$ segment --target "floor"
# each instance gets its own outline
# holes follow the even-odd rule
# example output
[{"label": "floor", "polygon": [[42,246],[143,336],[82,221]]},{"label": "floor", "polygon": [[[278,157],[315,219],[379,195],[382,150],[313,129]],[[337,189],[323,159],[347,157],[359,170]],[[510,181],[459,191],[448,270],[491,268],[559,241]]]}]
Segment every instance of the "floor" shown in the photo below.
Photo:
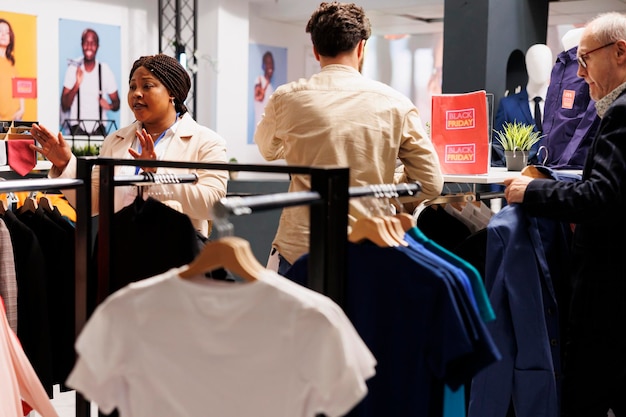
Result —
[{"label": "floor", "polygon": [[[60,392],[58,384],[53,387],[53,393],[52,404],[59,415],[59,417],[75,417],[76,393],[73,391]],[[91,417],[98,417],[98,408],[95,404],[91,404]],[[41,415],[34,411],[27,416],[30,417],[41,417]],[[608,410],[607,417],[615,417],[612,410]]]},{"label": "floor", "polygon": [[[57,385],[53,387],[53,397],[51,401],[57,412],[60,417],[75,417],[75,408],[76,398],[75,391],[70,391],[60,392],[59,386]],[[98,413],[97,406],[92,403],[91,410],[91,417],[97,417]],[[42,416],[38,413],[34,411],[27,416],[30,417],[40,417]]]},{"label": "floor", "polygon": [[[51,400],[59,416],[60,417],[75,417],[75,392],[73,391],[60,392],[58,385],[53,388],[53,399]],[[92,403],[91,408],[91,417],[98,417],[98,413],[96,405]],[[27,417],[41,417],[39,414],[33,411]],[[614,417],[612,410],[608,410],[607,417]]]}]

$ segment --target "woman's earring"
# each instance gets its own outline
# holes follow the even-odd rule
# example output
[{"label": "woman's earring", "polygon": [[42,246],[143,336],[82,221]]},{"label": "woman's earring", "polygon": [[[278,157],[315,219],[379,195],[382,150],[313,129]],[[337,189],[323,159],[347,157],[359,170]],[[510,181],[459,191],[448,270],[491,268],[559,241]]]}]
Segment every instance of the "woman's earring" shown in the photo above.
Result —
[{"label": "woman's earring", "polygon": [[175,105],[175,98],[173,97],[172,96],[171,101],[172,105]]}]

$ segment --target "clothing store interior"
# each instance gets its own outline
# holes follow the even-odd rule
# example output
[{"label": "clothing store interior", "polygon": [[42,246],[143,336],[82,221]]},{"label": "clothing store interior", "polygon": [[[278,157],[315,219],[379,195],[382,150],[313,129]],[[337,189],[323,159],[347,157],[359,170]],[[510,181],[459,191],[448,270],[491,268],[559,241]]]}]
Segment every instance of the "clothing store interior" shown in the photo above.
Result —
[{"label": "clothing store interior", "polygon": [[621,209],[626,209],[626,147],[615,140],[626,118],[614,113],[626,108],[626,0],[361,0],[354,3],[310,0],[94,0],[34,0],[0,5],[0,417],[186,416],[260,417],[626,417],[626,271],[618,263],[626,244],[609,243],[626,228]]}]

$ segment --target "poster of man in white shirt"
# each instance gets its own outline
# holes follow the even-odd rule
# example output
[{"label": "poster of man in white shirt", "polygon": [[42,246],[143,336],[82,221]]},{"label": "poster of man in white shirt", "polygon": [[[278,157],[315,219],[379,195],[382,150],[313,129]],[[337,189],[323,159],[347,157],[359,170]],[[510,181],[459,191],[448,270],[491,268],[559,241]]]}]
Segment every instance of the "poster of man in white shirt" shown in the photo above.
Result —
[{"label": "poster of man in white shirt", "polygon": [[265,45],[257,44],[250,44],[249,55],[249,76],[250,94],[248,110],[248,143],[252,145],[254,132],[256,126],[261,119],[266,105],[271,95],[278,86],[286,83],[286,75],[287,49]]},{"label": "poster of man in white shirt", "polygon": [[[60,101],[60,127],[63,133],[72,135],[105,136],[115,130],[119,124],[119,115],[120,101],[118,89],[119,69],[119,27],[104,25],[88,24],[81,22],[61,20],[60,29],[61,65],[65,66],[59,74],[63,74]],[[106,47],[100,43],[100,39],[106,39]],[[68,39],[76,39],[78,42],[68,42]],[[117,50],[117,56],[112,52]],[[66,44],[66,51],[62,49]]]}]

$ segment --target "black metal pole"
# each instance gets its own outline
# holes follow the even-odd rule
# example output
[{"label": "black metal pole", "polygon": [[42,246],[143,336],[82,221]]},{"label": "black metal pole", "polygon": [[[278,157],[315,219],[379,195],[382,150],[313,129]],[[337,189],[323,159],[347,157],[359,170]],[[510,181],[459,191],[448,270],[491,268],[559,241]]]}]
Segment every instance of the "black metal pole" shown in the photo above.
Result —
[{"label": "black metal pole", "polygon": [[308,283],[310,288],[328,296],[341,306],[345,305],[344,301],[345,283],[347,276],[347,240],[349,188],[349,168],[332,168],[328,169],[312,168],[311,187],[312,191],[318,192],[322,198],[322,204],[311,204],[310,209],[310,224],[309,273]]}]

